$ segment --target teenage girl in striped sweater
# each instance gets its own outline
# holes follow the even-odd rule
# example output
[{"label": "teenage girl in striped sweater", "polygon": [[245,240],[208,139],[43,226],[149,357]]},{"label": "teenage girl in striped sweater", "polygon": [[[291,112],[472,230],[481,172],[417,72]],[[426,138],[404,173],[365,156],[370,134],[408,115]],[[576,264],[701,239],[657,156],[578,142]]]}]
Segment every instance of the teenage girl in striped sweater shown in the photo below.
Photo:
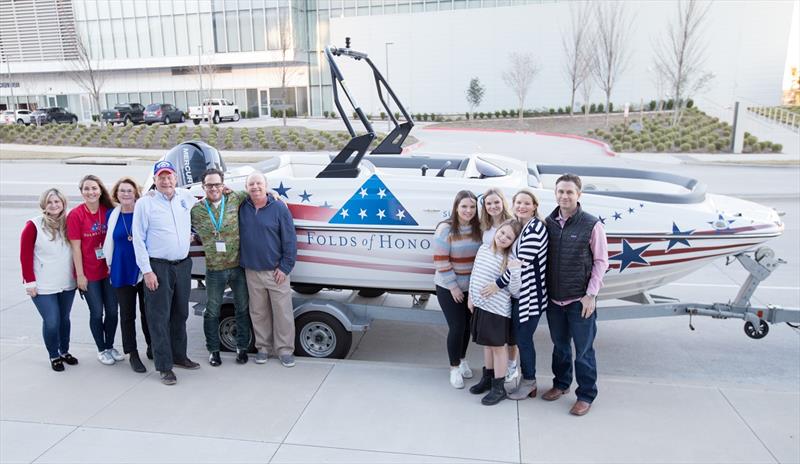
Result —
[{"label": "teenage girl in striped sweater", "polygon": [[441,222],[437,227],[434,237],[433,248],[435,271],[434,279],[438,301],[448,324],[447,349],[450,365],[450,382],[453,388],[464,388],[463,378],[472,378],[473,374],[466,361],[465,357],[469,341],[469,328],[470,312],[467,306],[467,294],[470,276],[477,251],[481,244],[482,235],[477,213],[477,198],[472,192],[464,190],[457,193],[449,219]]},{"label": "teenage girl in striped sweater", "polygon": [[[505,222],[497,229],[492,244],[481,246],[475,259],[472,275],[470,280],[469,307],[474,313],[472,319],[472,336],[475,343],[484,346],[484,365],[482,379],[469,389],[472,394],[479,394],[490,391],[481,401],[483,405],[494,405],[507,397],[504,386],[508,360],[508,346],[515,344],[511,315],[511,294],[519,291],[520,279],[520,262],[509,257],[511,250],[521,228],[520,223],[513,219]],[[497,281],[507,270],[510,274],[509,285],[486,299],[479,292],[485,285]]]}]

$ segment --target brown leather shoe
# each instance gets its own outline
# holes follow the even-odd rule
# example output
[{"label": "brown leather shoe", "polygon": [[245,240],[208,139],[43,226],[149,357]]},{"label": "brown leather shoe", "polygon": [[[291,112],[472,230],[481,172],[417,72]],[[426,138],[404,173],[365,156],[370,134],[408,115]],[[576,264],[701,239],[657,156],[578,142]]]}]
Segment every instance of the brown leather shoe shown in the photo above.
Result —
[{"label": "brown leather shoe", "polygon": [[563,390],[553,387],[546,392],[542,395],[542,399],[549,401],[554,401],[558,399],[565,394],[569,393],[570,389]]},{"label": "brown leather shoe", "polygon": [[581,400],[577,400],[570,410],[570,414],[577,416],[582,416],[586,415],[589,411],[591,407],[591,403],[586,402]]}]

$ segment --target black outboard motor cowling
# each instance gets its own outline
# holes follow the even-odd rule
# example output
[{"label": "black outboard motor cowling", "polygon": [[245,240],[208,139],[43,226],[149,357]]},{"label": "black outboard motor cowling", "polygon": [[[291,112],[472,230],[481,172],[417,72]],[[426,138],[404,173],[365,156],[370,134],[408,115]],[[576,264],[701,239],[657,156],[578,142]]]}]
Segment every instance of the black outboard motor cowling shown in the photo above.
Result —
[{"label": "black outboard motor cowling", "polygon": [[177,171],[177,187],[184,187],[201,181],[203,175],[207,169],[216,168],[226,172],[226,167],[218,150],[202,141],[187,141],[176,146],[169,150],[164,157],[164,159],[171,162],[175,167]]}]

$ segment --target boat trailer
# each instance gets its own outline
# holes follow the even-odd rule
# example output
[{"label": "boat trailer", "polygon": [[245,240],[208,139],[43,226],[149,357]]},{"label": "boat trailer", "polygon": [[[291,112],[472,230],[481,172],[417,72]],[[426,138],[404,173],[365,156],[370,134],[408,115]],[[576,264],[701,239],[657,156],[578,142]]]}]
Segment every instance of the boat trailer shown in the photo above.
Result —
[{"label": "boat trailer", "polygon": [[[412,300],[409,306],[395,306],[376,303],[377,298],[358,297],[358,292],[345,289],[332,289],[320,295],[302,295],[296,292],[293,297],[294,314],[296,323],[296,350],[299,355],[323,358],[345,358],[350,350],[353,332],[367,331],[373,320],[385,320],[445,325],[443,314],[436,308],[428,308],[431,294],[425,293],[408,294]],[[706,316],[716,319],[741,319],[745,321],[744,332],[751,339],[761,339],[767,335],[771,324],[784,322],[797,330],[800,325],[800,308],[788,308],[772,305],[754,306],[750,300],[758,287],[784,260],[776,257],[772,249],[764,246],[754,251],[744,252],[728,258],[728,265],[736,259],[750,274],[741,286],[735,299],[726,303],[705,303],[681,302],[672,298],[644,293],[623,299],[634,304],[597,307],[598,321],[677,316]],[[229,289],[224,295],[220,318],[220,340],[225,350],[236,351],[236,325],[234,316],[232,296]],[[194,304],[195,315],[202,316],[205,308],[206,295],[203,280],[198,280],[190,299]],[[694,330],[690,319],[690,329]]]}]

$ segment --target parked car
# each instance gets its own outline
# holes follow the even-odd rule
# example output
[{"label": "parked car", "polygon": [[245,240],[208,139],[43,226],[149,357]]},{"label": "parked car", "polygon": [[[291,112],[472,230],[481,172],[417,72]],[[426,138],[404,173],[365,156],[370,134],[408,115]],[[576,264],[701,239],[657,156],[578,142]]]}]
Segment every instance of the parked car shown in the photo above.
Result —
[{"label": "parked car", "polygon": [[111,125],[115,123],[127,124],[131,123],[136,124],[144,122],[144,115],[145,107],[139,103],[126,103],[115,105],[113,110],[103,110],[101,116],[101,120]]},{"label": "parked car", "polygon": [[144,121],[149,125],[156,122],[161,122],[167,125],[173,122],[185,122],[185,117],[183,111],[171,104],[165,103],[154,103],[147,106],[144,113]]},{"label": "parked car", "polygon": [[32,123],[31,111],[26,109],[19,109],[17,110],[10,110],[4,111],[0,117],[0,121],[4,124],[23,124],[28,125]]},{"label": "parked car", "polygon": [[193,106],[189,108],[189,116],[196,126],[203,120],[211,120],[214,124],[218,124],[222,119],[229,119],[233,121],[238,121],[240,117],[238,106],[226,99],[219,98],[208,99],[203,101],[201,106]]},{"label": "parked car", "polygon": [[78,118],[75,114],[70,112],[63,108],[59,107],[48,107],[35,110],[31,116],[32,122],[38,125],[41,125],[53,122],[60,123],[66,123],[77,124]]}]

